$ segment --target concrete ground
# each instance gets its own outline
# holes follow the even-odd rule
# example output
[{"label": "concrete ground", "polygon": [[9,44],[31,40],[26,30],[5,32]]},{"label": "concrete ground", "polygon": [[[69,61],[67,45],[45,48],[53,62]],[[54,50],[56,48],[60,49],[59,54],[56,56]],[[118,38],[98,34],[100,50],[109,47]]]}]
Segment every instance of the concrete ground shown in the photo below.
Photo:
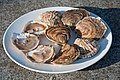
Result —
[{"label": "concrete ground", "polygon": [[[0,0],[0,80],[120,80],[120,38],[120,0]],[[10,24],[12,22],[17,18],[26,13],[34,10],[46,7],[55,7],[58,6],[63,6],[78,7],[82,7],[98,15],[106,21],[110,27],[112,31],[113,35],[113,41],[112,45],[110,49],[104,58],[103,58],[95,64],[85,69],[69,73],[61,74],[46,74],[34,72],[30,71],[19,66],[12,61],[8,57],[3,49],[2,42],[3,35],[5,31]]]}]

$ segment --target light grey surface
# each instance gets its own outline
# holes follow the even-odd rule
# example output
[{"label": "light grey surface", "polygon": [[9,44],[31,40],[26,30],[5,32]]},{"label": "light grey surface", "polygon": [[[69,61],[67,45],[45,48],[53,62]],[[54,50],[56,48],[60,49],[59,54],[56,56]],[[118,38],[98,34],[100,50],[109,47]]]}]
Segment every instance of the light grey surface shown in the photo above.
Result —
[{"label": "light grey surface", "polygon": [[[119,80],[120,78],[120,37],[120,1],[118,0],[111,0],[113,1],[107,0],[84,0],[0,0],[0,80],[92,80],[97,79],[102,80],[100,79],[109,80]],[[53,7],[56,6],[62,6],[79,7],[83,7],[89,11],[90,11],[98,15],[106,21],[110,27],[113,33],[113,42],[111,48],[105,57],[95,64],[83,70],[78,71],[70,73],[62,74],[45,74],[33,72],[25,69],[19,66],[10,60],[5,53],[2,46],[2,41],[3,35],[5,31],[10,24],[12,22],[17,18],[26,13],[34,10],[46,7]]]}]

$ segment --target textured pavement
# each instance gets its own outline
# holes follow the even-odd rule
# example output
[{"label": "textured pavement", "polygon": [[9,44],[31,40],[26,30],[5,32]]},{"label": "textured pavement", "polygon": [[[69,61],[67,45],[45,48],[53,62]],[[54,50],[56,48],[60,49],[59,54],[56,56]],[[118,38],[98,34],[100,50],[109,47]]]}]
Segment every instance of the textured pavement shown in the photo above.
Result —
[{"label": "textured pavement", "polygon": [[[120,80],[120,0],[78,0],[0,0],[0,80]],[[34,10],[46,7],[54,7],[58,6],[77,7],[82,7],[98,15],[105,20],[110,27],[112,31],[113,35],[113,42],[111,47],[107,54],[106,54],[104,58],[103,58],[95,64],[87,68],[82,70],[69,73],[61,74],[46,74],[33,72],[23,68],[19,66],[9,59],[4,50],[3,51],[2,41],[3,35],[8,26],[17,18],[26,13]]]}]

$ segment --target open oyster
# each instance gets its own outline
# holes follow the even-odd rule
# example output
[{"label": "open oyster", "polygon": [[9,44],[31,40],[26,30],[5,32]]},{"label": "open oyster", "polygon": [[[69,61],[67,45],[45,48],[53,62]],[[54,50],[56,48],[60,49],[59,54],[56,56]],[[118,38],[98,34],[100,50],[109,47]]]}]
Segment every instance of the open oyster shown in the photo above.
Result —
[{"label": "open oyster", "polygon": [[77,38],[74,43],[75,44],[78,46],[79,46],[80,52],[81,53],[80,58],[86,58],[91,57],[96,54],[99,49],[100,45],[99,47],[98,41],[96,41],[92,39],[83,39]]},{"label": "open oyster", "polygon": [[49,45],[44,46],[46,45],[41,45],[39,46],[34,50],[27,53],[27,57],[33,62],[40,63],[50,62],[53,58],[55,54],[54,51],[54,47]]},{"label": "open oyster", "polygon": [[73,62],[80,56],[80,52],[78,48],[74,46],[67,44],[63,46],[59,54],[61,54],[61,56],[60,56],[51,63],[53,64],[69,64]]},{"label": "open oyster", "polygon": [[43,34],[48,27],[45,23],[38,21],[30,21],[30,23],[29,21],[25,27],[23,32],[31,33],[34,34],[38,35]]},{"label": "open oyster", "polygon": [[89,12],[87,10],[83,9],[75,9],[73,10],[69,10],[65,12],[64,13],[62,16],[62,21],[64,25],[73,26],[74,26],[82,19],[87,16],[89,16]]},{"label": "open oyster", "polygon": [[69,40],[71,36],[70,32],[71,32],[70,28],[66,27],[51,27],[47,29],[46,32],[45,32],[48,39],[59,44],[64,44]]},{"label": "open oyster", "polygon": [[37,38],[38,37],[32,34],[26,33],[17,34],[19,33],[14,33],[12,37],[12,41],[17,48],[23,51],[27,51],[35,49],[38,45],[40,40]]},{"label": "open oyster", "polygon": [[93,17],[85,17],[83,20],[79,21],[76,25],[76,30],[79,36],[83,38],[102,38],[105,33],[107,29],[107,28],[103,22]]},{"label": "open oyster", "polygon": [[44,13],[43,12],[41,16],[40,16],[42,21],[46,23],[50,26],[54,26],[54,27],[62,24],[61,17],[61,13],[57,11],[48,11]]}]

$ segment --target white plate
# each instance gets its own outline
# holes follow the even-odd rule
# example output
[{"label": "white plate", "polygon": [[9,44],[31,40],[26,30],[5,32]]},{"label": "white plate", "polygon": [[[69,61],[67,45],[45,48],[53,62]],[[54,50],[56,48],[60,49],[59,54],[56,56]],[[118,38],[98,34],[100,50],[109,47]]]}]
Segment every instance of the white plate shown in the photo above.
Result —
[{"label": "white plate", "polygon": [[9,56],[9,58],[17,64],[23,67],[32,71],[44,73],[66,73],[71,72],[85,68],[89,66],[90,66],[98,61],[106,54],[110,47],[112,42],[112,35],[111,31],[109,27],[106,23],[106,22],[96,15],[92,13],[90,13],[90,15],[95,17],[103,21],[104,23],[107,27],[107,31],[105,35],[105,38],[100,41],[100,47],[101,45],[100,49],[96,55],[90,58],[77,60],[75,63],[68,65],[60,65],[44,64],[36,64],[31,62],[26,58],[24,54],[12,45],[10,41],[11,35],[13,32],[17,32],[18,33],[22,32],[24,25],[28,22],[32,20],[39,20],[39,17],[41,13],[51,10],[64,11],[72,9],[76,9],[77,8],[67,7],[48,7],[50,8],[45,8],[36,10],[28,13],[22,16],[17,19],[12,23],[10,25],[7,29],[4,35],[3,42],[3,46],[7,55]]}]

